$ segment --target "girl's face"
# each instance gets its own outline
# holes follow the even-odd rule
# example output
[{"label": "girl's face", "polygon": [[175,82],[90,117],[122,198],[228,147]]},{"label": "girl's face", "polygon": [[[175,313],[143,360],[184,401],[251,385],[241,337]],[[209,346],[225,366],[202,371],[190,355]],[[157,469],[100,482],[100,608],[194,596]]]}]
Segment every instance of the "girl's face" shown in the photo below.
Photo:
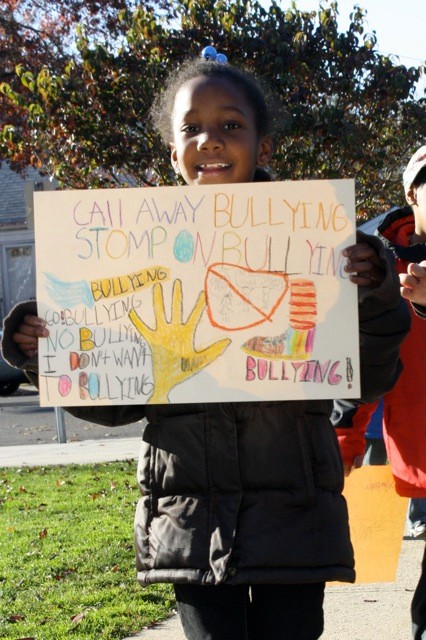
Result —
[{"label": "girl's face", "polygon": [[272,155],[272,142],[269,136],[258,137],[253,109],[240,90],[229,80],[222,78],[209,78],[201,76],[190,80],[181,87],[176,95],[173,114],[173,128],[174,140],[171,146],[171,160],[176,171],[180,172],[188,185],[252,182],[257,167],[267,165]]}]

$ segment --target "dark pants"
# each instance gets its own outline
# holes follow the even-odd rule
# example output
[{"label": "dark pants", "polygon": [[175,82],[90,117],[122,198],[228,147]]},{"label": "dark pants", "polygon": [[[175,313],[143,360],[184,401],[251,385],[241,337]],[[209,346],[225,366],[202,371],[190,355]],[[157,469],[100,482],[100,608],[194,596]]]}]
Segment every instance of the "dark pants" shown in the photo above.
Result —
[{"label": "dark pants", "polygon": [[174,585],[178,612],[187,640],[317,640],[322,634],[324,625],[323,606],[325,583],[320,583],[296,585],[269,585],[209,586],[181,584]]},{"label": "dark pants", "polygon": [[426,545],[422,563],[422,571],[412,602],[411,610],[413,626],[413,636],[414,640],[426,640]]},{"label": "dark pants", "polygon": [[387,453],[384,442],[383,438],[370,438],[366,437],[366,446],[365,453],[363,461],[363,465],[385,465],[387,462]]}]

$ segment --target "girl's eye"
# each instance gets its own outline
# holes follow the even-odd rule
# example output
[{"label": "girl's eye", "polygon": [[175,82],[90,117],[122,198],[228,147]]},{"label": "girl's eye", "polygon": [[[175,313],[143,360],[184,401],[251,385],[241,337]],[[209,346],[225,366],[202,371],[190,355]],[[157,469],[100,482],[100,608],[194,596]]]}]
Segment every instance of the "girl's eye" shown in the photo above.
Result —
[{"label": "girl's eye", "polygon": [[182,126],[181,131],[184,132],[189,133],[193,133],[197,131],[197,126],[194,124],[187,124]]},{"label": "girl's eye", "polygon": [[230,123],[226,123],[224,128],[227,130],[235,130],[241,128],[241,126],[239,123],[235,122],[228,122]]}]

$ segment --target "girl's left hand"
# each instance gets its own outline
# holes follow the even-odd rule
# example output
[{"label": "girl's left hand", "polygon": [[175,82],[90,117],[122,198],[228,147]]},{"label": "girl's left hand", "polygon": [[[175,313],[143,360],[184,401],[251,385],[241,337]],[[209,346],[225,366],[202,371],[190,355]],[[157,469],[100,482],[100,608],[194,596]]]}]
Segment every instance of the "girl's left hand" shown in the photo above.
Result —
[{"label": "girl's left hand", "polygon": [[345,272],[350,273],[350,280],[355,284],[366,287],[373,288],[379,287],[385,278],[386,272],[378,253],[373,246],[368,243],[360,242],[344,249],[342,253],[348,260],[344,268]]}]

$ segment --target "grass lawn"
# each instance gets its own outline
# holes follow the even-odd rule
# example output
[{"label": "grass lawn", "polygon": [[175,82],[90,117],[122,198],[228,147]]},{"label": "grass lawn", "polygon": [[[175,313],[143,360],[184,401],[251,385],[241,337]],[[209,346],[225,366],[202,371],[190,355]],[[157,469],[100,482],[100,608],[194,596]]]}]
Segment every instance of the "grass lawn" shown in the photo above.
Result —
[{"label": "grass lawn", "polygon": [[133,538],[133,522],[135,507],[139,494],[135,478],[136,462],[116,462],[84,466],[78,465],[29,468],[9,468],[0,470],[0,639],[57,640],[72,638],[88,640],[121,639],[170,614],[175,606],[171,585],[157,585],[141,588],[135,577]]}]

